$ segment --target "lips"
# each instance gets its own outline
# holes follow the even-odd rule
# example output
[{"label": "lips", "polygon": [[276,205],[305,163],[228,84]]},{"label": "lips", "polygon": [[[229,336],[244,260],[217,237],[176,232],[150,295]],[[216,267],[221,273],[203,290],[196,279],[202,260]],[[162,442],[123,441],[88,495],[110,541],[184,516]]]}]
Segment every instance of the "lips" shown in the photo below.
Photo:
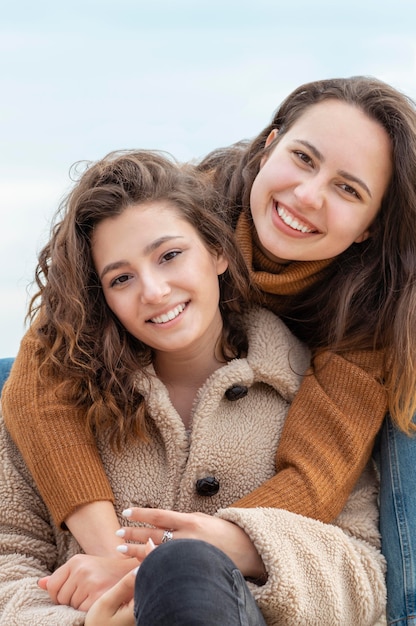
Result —
[{"label": "lips", "polygon": [[317,229],[312,228],[303,223],[296,218],[285,209],[275,202],[275,207],[278,214],[280,218],[286,225],[295,230],[299,232],[306,233],[314,233],[318,232]]},{"label": "lips", "polygon": [[174,308],[166,313],[162,314],[162,315],[151,318],[149,321],[156,324],[161,324],[166,323],[174,319],[183,312],[187,304],[183,303],[178,305]]}]

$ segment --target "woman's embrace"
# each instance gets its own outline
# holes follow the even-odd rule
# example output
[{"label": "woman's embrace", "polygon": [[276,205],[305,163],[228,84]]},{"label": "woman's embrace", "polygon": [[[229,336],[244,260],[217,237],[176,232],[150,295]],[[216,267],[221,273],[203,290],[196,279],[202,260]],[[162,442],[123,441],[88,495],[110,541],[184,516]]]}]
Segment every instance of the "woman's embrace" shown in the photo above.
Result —
[{"label": "woman's embrace", "polygon": [[[276,508],[228,508],[232,504],[274,475],[276,450],[288,409],[309,363],[310,353],[272,312],[248,306],[249,277],[231,231],[221,220],[217,194],[192,169],[182,168],[158,155],[139,152],[111,155],[88,168],[71,194],[43,255],[53,258],[38,322],[39,337],[53,335],[62,346],[61,360],[70,355],[80,361],[72,380],[79,402],[83,393],[94,399],[90,411],[79,416],[88,419],[115,497],[115,507],[121,524],[126,522],[121,513],[132,506],[130,523],[139,522],[133,556],[114,552],[114,558],[78,554],[79,547],[72,535],[54,523],[15,444],[2,426],[0,490],[1,499],[0,624],[25,626],[83,623],[84,613],[66,604],[82,608],[89,581],[112,572],[115,581],[142,561],[136,583],[145,579],[157,596],[158,616],[151,593],[136,597],[137,624],[164,624],[167,610],[174,623],[184,623],[183,610],[192,612],[192,623],[239,624],[241,610],[250,624],[373,624],[384,606],[384,567],[377,530],[376,479],[372,469],[365,473],[336,524],[330,525]],[[69,329],[58,320],[69,312],[58,305],[50,322],[48,309],[58,291],[76,311],[82,302],[85,319]],[[53,571],[59,580],[55,604],[37,582]],[[148,539],[162,545],[145,558]],[[158,528],[157,514],[170,525]],[[69,403],[71,386],[61,391]],[[164,601],[174,599],[176,614]],[[204,584],[195,575],[195,560]]]}]

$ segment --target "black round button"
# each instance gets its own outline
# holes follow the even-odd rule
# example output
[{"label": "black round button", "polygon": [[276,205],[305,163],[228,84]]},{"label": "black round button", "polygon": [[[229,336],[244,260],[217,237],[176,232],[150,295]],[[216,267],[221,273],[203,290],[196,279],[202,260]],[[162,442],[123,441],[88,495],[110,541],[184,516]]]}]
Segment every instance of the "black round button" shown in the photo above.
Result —
[{"label": "black round button", "polygon": [[196,481],[196,491],[200,496],[211,497],[218,493],[220,486],[219,481],[215,477],[211,476],[207,476]]},{"label": "black round button", "polygon": [[246,386],[242,385],[238,385],[236,384],[226,390],[225,394],[226,398],[230,401],[235,401],[244,397],[248,394],[248,389]]}]

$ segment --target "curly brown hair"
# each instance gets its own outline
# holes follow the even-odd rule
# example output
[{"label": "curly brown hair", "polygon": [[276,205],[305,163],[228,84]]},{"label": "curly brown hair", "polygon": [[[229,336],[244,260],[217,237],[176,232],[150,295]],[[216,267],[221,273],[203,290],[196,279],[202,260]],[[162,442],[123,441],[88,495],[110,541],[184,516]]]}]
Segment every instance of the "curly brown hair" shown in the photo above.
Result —
[{"label": "curly brown hair", "polygon": [[59,394],[84,412],[87,427],[97,433],[105,431],[109,433],[112,444],[117,448],[130,437],[146,438],[146,406],[134,383],[134,376],[140,367],[144,371],[152,360],[152,350],[129,333],[111,311],[105,300],[92,258],[91,237],[97,224],[105,219],[119,215],[132,204],[163,200],[168,202],[179,215],[193,226],[210,251],[224,254],[228,261],[228,269],[219,277],[220,291],[220,309],[223,321],[221,347],[225,358],[229,360],[245,353],[248,347],[243,317],[251,294],[249,274],[235,242],[233,230],[225,226],[218,195],[208,181],[190,165],[181,166],[165,154],[147,151],[123,151],[111,153],[97,162],[87,165],[73,189],[64,200],[56,216],[49,240],[40,253],[36,273],[37,292],[30,303],[29,317],[39,314],[38,330],[42,360],[41,373],[50,370],[60,381]]}]

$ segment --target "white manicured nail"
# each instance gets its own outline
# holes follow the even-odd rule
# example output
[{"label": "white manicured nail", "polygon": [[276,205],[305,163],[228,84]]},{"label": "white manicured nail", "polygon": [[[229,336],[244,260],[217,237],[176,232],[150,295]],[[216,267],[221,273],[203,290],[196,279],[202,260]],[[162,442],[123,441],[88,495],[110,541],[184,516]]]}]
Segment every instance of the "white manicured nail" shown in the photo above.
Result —
[{"label": "white manicured nail", "polygon": [[127,553],[128,549],[128,546],[126,545],[121,545],[117,546],[116,550],[121,553]]}]

